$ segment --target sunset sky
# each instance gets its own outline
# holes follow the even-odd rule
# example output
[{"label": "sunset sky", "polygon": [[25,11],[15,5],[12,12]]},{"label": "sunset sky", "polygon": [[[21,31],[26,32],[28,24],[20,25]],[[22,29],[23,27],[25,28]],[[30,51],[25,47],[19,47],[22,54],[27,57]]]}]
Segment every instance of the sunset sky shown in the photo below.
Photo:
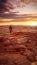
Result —
[{"label": "sunset sky", "polygon": [[[37,24],[37,0],[2,0],[4,1],[1,0],[0,3],[0,23],[2,26],[2,23],[13,22],[12,24],[15,22],[21,22],[19,23],[23,22],[27,22],[27,23],[31,22],[36,22],[36,26]],[[3,5],[4,5],[4,6],[3,7]],[[34,24],[35,23],[33,23],[33,24]]]}]

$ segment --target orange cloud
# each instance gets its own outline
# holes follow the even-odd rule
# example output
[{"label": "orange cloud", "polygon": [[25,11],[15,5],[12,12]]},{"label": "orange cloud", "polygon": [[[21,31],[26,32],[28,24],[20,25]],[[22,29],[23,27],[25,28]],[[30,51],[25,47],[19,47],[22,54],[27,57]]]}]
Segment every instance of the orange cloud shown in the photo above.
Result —
[{"label": "orange cloud", "polygon": [[21,0],[21,2],[28,3],[37,3],[37,0]]},{"label": "orange cloud", "polygon": [[36,5],[37,1],[37,0],[18,0],[14,1],[15,5],[17,5],[17,7],[24,6],[28,5],[29,4],[35,3]]}]

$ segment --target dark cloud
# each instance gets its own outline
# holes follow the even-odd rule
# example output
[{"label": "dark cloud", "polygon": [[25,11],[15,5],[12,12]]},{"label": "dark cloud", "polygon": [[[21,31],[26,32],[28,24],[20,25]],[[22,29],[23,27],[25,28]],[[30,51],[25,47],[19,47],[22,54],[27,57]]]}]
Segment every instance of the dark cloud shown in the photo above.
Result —
[{"label": "dark cloud", "polygon": [[35,15],[30,14],[18,15],[15,13],[10,13],[8,14],[0,14],[0,18],[7,19],[18,20],[18,21],[21,20],[22,21],[23,20],[27,20],[31,19],[32,20],[36,20],[37,18],[37,16]]},{"label": "dark cloud", "polygon": [[[37,9],[37,4],[36,6],[37,0],[0,0],[0,14],[1,12],[10,11],[11,8],[13,10],[15,7],[17,12],[18,7],[21,8],[21,7],[25,7],[26,5],[30,4],[29,6],[31,6],[26,9],[28,9],[32,6],[31,5],[35,7],[32,7],[32,11],[33,9]],[[31,4],[30,3],[35,3],[35,5],[33,4],[34,5]],[[21,10],[19,8],[19,11],[18,12]],[[28,11],[30,10],[26,10]],[[22,9],[23,11],[23,8]],[[25,12],[25,9],[24,10]],[[13,14],[13,13],[12,12],[12,14]]]},{"label": "dark cloud", "polygon": [[5,5],[7,2],[7,0],[0,0],[0,12],[3,12],[7,10],[6,5]]},{"label": "dark cloud", "polygon": [[6,2],[7,4],[7,0],[0,0],[0,9],[6,8],[5,7]]},{"label": "dark cloud", "polygon": [[3,18],[10,19],[14,19],[18,18],[18,14],[17,16],[16,12],[11,12],[13,13],[9,13],[5,14],[5,13],[0,14],[0,17]]},{"label": "dark cloud", "polygon": [[10,10],[8,9],[12,7],[13,8],[11,3],[9,2],[7,1],[9,0],[0,0],[0,13],[3,12]]}]

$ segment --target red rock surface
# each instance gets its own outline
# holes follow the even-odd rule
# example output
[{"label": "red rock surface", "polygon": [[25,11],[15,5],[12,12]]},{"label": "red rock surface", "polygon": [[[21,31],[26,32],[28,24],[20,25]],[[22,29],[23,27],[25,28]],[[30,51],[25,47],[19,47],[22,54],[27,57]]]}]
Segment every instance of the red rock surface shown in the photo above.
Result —
[{"label": "red rock surface", "polygon": [[18,33],[13,33],[13,35],[9,37],[1,37],[0,35],[0,65],[31,65],[31,63],[37,61],[37,33],[32,33],[28,32],[24,33],[26,32],[22,33],[24,32],[16,32]]}]

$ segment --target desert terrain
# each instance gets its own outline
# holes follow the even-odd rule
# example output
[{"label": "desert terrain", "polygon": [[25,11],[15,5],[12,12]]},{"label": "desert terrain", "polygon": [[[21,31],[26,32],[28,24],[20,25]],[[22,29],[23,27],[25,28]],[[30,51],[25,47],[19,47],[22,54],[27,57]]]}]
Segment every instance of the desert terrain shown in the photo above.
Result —
[{"label": "desert terrain", "polygon": [[17,27],[12,27],[12,33],[9,32],[9,26],[0,26],[0,65],[37,65],[37,27],[32,27],[34,28],[30,27],[31,28],[27,27],[19,27],[15,26]]}]

